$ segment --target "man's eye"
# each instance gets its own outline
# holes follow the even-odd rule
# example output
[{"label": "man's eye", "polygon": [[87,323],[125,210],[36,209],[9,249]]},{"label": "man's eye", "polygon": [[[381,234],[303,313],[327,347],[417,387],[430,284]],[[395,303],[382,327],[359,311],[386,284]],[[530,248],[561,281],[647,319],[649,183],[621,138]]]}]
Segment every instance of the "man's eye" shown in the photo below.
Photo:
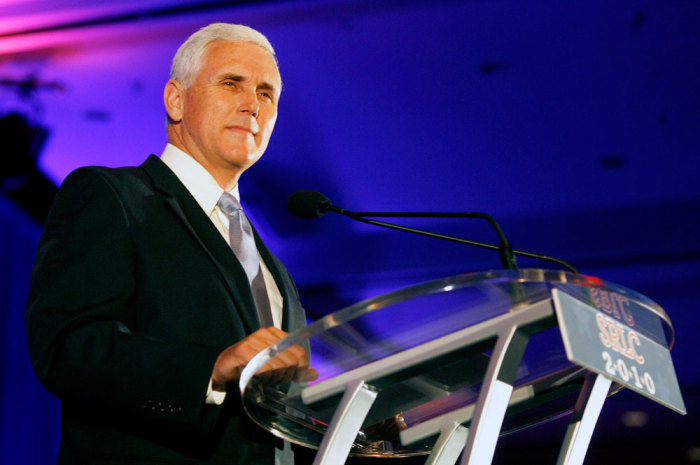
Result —
[{"label": "man's eye", "polygon": [[231,87],[235,86],[237,84],[233,81],[225,81],[224,80],[223,85]]}]

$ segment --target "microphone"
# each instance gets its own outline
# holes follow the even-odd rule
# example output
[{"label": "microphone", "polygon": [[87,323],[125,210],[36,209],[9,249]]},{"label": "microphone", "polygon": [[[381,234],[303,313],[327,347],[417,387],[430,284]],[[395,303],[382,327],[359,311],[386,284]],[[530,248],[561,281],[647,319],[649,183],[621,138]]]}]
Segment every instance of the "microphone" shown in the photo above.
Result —
[{"label": "microphone", "polygon": [[500,245],[496,248],[499,252],[502,265],[507,269],[518,269],[511,247],[498,223],[490,215],[478,212],[464,213],[426,212],[353,212],[333,205],[329,198],[319,192],[308,190],[301,190],[293,193],[289,196],[287,204],[289,211],[295,216],[302,219],[312,219],[322,216],[331,211],[345,215],[358,221],[399,230],[450,240],[447,236],[439,235],[429,232],[401,226],[367,219],[366,217],[396,217],[415,218],[422,217],[441,218],[458,217],[481,218],[486,220],[494,228],[500,239]]},{"label": "microphone", "polygon": [[337,206],[333,205],[329,198],[323,194],[312,190],[300,190],[293,193],[288,197],[287,206],[289,211],[298,218],[303,219],[314,219],[325,215],[330,211],[348,216],[357,220],[361,220],[362,216],[379,216],[377,215],[365,215],[361,212],[355,212],[349,211]]},{"label": "microphone", "polygon": [[300,190],[293,193],[288,197],[287,204],[288,210],[296,217],[302,219],[311,219],[323,216],[327,213],[332,205],[331,201],[324,195],[318,192],[310,190]]},{"label": "microphone", "polygon": [[[565,261],[549,256],[512,249],[496,221],[487,214],[478,212],[465,213],[445,212],[353,212],[333,205],[329,198],[319,192],[308,190],[301,190],[293,193],[289,196],[287,204],[289,212],[300,219],[311,219],[323,216],[330,211],[344,215],[360,222],[426,236],[498,251],[501,257],[502,266],[507,269],[517,269],[515,255],[523,256],[549,262],[555,263],[573,272],[578,273],[574,267]],[[499,246],[445,235],[385,222],[370,219],[365,217],[402,217],[413,218],[422,217],[445,218],[481,218],[487,220],[494,228],[499,236],[501,242]]]}]

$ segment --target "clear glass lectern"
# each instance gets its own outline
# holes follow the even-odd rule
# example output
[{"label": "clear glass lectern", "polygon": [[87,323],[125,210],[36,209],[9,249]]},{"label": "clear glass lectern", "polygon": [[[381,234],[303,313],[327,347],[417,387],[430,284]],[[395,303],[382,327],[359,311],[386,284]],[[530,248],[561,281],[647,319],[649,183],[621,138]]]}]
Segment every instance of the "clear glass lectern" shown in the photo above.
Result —
[{"label": "clear glass lectern", "polygon": [[[596,278],[560,271],[521,269],[459,275],[406,288],[352,305],[318,320],[265,350],[249,363],[239,380],[243,406],[252,419],[273,434],[298,444],[319,449],[314,464],[341,464],[349,454],[380,457],[396,457],[430,453],[426,464],[454,465],[462,453],[462,463],[490,463],[499,436],[570,412],[574,413],[560,454],[559,463],[582,463],[604,397],[627,386],[684,414],[672,364],[665,358],[675,337],[670,320],[660,305],[631,290]],[[255,375],[270,358],[294,345],[301,345],[309,350],[314,379],[282,385],[264,385]]]}]

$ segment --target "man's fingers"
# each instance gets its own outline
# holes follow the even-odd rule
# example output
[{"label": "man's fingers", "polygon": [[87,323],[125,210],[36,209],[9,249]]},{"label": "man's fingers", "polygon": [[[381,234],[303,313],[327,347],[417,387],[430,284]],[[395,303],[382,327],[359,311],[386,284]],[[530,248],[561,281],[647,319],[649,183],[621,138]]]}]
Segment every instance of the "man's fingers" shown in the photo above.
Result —
[{"label": "man's fingers", "polygon": [[295,369],[306,364],[306,354],[302,348],[302,353],[290,350],[285,351],[268,361],[265,367],[271,370],[280,370],[290,368]]},{"label": "man's fingers", "polygon": [[247,365],[254,356],[271,345],[286,337],[287,333],[276,328],[261,328],[237,343],[230,346],[221,353],[217,359],[212,375],[212,379],[216,382],[226,383],[235,381],[239,378],[243,368]]},{"label": "man's fingers", "polygon": [[261,330],[264,330],[269,333],[276,336],[280,339],[286,337],[289,333],[286,332],[280,329],[273,326],[269,326],[271,327],[261,328]]},{"label": "man's fingers", "polygon": [[[257,354],[289,335],[285,332],[275,327],[268,327],[259,329],[239,342],[224,350],[219,356],[215,365],[212,377],[216,382],[231,382],[238,379],[242,370]],[[309,366],[308,354],[301,346],[296,345],[270,359],[257,374],[261,381],[267,384],[277,384],[293,380],[310,378],[315,379],[318,375],[316,371],[300,373]]]},{"label": "man's fingers", "polygon": [[263,344],[262,350],[267,347],[273,344],[286,337],[289,334],[285,332],[274,327],[269,327],[267,328],[261,328],[245,338],[242,342],[244,341],[248,341],[252,344]]},{"label": "man's fingers", "polygon": [[308,359],[307,352],[300,346],[294,346],[286,350],[267,362],[265,366],[257,373],[261,381],[266,384],[278,384],[288,382],[294,380],[310,380],[315,379],[318,375],[316,371],[308,371]]},{"label": "man's fingers", "polygon": [[253,333],[235,345],[237,353],[244,357],[246,365],[255,355],[276,343],[288,334],[273,327],[271,328],[262,328]]}]

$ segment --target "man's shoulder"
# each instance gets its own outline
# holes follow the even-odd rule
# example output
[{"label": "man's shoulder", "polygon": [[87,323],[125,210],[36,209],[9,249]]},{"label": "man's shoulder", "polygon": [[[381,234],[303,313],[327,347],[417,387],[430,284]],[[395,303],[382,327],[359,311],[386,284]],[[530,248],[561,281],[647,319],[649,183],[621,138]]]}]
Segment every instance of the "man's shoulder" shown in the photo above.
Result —
[{"label": "man's shoulder", "polygon": [[120,179],[134,177],[141,177],[145,175],[143,167],[148,163],[152,163],[153,159],[158,160],[153,154],[144,163],[138,166],[131,166],[113,167],[94,165],[83,166],[74,170],[68,175],[67,179],[72,177],[81,176],[98,176],[108,178]]},{"label": "man's shoulder", "polygon": [[158,158],[152,155],[141,165],[137,166],[114,167],[100,166],[86,166],[78,168],[73,171],[67,176],[62,185],[93,183],[97,182],[106,184],[116,188],[125,188],[141,186],[151,186],[152,182],[151,178],[144,167],[148,164],[162,164]]}]

